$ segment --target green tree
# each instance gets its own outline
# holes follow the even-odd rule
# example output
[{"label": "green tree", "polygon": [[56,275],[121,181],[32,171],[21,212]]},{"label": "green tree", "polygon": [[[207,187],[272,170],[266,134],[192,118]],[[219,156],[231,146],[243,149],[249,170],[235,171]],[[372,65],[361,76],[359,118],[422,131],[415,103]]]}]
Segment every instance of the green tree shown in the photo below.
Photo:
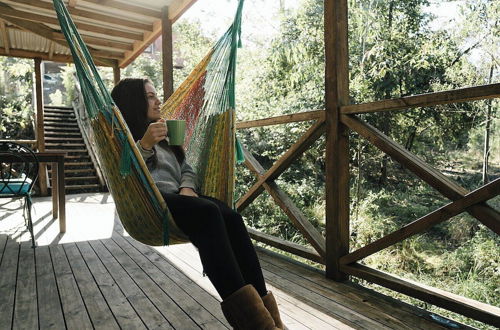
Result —
[{"label": "green tree", "polygon": [[33,62],[29,60],[10,57],[0,56],[0,138],[7,139],[30,139],[34,137],[34,108],[32,103],[33,69]]}]

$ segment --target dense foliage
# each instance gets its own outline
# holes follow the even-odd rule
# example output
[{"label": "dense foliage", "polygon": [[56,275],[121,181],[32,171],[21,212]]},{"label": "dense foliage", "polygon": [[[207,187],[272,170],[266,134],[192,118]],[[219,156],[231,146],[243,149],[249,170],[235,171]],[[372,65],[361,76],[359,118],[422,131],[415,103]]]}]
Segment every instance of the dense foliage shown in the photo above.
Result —
[{"label": "dense foliage", "polygon": [[34,125],[32,98],[33,98],[32,88],[33,82],[33,61],[2,56],[0,56],[0,139],[30,139],[34,137],[34,133],[33,129]]}]

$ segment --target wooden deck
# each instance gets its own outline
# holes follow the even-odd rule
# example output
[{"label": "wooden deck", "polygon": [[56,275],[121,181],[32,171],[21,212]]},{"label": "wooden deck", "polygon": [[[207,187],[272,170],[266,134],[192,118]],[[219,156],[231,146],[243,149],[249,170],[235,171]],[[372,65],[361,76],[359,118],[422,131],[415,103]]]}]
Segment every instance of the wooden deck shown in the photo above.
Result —
[{"label": "wooden deck", "polygon": [[[67,210],[67,234],[58,235],[58,222],[52,219],[49,198],[35,199],[34,210],[35,231],[38,247],[32,250],[22,218],[22,211],[17,203],[6,204],[6,200],[0,200],[0,329],[120,329],[225,329],[229,327],[220,310],[219,299],[208,278],[203,277],[201,264],[195,248],[190,244],[151,248],[135,241],[125,234],[115,215],[113,202],[109,194],[68,195]],[[259,249],[259,255],[269,287],[276,295],[284,321],[289,329],[445,329],[446,319],[350,283],[337,283],[326,279],[319,271]],[[458,329],[467,327],[453,322],[451,327]]]}]

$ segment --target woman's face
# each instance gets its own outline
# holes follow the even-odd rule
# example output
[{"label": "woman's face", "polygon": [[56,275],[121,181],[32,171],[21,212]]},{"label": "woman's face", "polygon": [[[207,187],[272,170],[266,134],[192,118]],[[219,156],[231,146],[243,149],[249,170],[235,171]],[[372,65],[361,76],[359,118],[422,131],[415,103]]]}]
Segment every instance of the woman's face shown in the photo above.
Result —
[{"label": "woman's face", "polygon": [[147,119],[151,121],[156,121],[161,118],[160,115],[160,107],[161,103],[156,93],[156,91],[154,87],[151,83],[147,82],[146,84],[145,82],[145,89],[147,102],[148,106],[147,113]]}]

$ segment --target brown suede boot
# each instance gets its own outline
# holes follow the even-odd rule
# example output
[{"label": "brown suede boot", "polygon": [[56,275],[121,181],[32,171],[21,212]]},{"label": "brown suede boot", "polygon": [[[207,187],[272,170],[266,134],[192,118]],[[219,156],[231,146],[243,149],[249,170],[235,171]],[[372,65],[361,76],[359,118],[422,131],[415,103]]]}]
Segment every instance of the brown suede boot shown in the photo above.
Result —
[{"label": "brown suede boot", "polygon": [[260,296],[252,285],[246,285],[241,288],[222,301],[221,305],[223,313],[229,323],[234,329],[263,330],[275,330],[277,329],[271,315],[266,308]]},{"label": "brown suede boot", "polygon": [[262,298],[264,305],[271,315],[274,321],[277,328],[281,329],[285,329],[285,327],[280,317],[280,313],[279,312],[277,303],[272,293],[269,290],[268,294],[263,297]]}]

